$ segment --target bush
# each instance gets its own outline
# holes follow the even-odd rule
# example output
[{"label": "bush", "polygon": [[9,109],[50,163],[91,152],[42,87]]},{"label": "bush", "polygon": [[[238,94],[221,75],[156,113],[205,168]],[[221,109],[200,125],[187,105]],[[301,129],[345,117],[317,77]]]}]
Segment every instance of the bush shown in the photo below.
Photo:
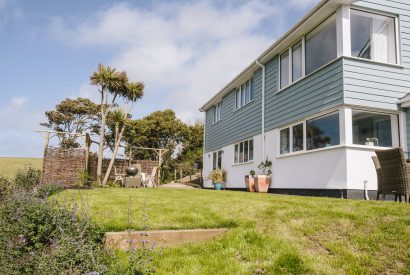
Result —
[{"label": "bush", "polygon": [[33,189],[40,184],[41,176],[41,170],[35,169],[29,165],[22,168],[24,169],[19,169],[16,174],[14,181],[14,187],[18,189],[31,190]]},{"label": "bush", "polygon": [[64,186],[62,184],[54,183],[48,183],[44,184],[41,184],[37,189],[36,196],[44,199],[49,197],[54,194],[55,194],[64,190]]},{"label": "bush", "polygon": [[9,196],[0,206],[0,265],[6,274],[82,274],[93,271],[105,272],[106,268],[104,264],[104,251],[102,247],[103,234],[99,227],[94,224],[81,212],[77,206],[62,205],[54,201],[49,201],[36,198],[23,191]]},{"label": "bush", "polygon": [[6,177],[0,176],[0,199],[4,198],[6,196],[12,191],[13,187],[13,183],[10,179]]}]

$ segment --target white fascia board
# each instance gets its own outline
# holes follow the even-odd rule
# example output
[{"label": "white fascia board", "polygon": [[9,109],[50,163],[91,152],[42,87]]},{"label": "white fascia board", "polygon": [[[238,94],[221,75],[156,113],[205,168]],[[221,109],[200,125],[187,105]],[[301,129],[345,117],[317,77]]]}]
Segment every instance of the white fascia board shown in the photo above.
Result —
[{"label": "white fascia board", "polygon": [[330,15],[339,7],[342,5],[349,5],[356,1],[348,0],[322,0],[312,9],[297,23],[259,56],[224,87],[199,109],[202,113],[208,109],[221,99],[234,88],[239,85],[243,79],[250,76],[259,66],[256,65],[256,60],[263,64],[264,64],[273,57],[287,48],[294,42],[299,39],[314,27],[319,24]]},{"label": "white fascia board", "polygon": [[406,97],[402,99],[400,99],[396,102],[401,105],[402,108],[410,108],[410,96]]}]

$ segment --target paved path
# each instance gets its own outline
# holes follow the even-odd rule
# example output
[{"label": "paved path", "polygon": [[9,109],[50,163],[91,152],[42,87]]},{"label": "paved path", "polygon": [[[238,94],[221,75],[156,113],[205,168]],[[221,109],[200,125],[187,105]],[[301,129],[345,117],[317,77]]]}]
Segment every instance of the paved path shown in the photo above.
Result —
[{"label": "paved path", "polygon": [[158,187],[163,188],[180,188],[191,189],[195,189],[195,187],[191,186],[181,183],[170,183],[166,184],[163,184]]}]

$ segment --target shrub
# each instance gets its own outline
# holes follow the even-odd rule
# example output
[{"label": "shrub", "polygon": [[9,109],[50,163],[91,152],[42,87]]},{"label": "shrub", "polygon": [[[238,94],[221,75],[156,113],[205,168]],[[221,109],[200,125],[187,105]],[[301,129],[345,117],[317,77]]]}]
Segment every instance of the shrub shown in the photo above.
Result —
[{"label": "shrub", "polygon": [[41,170],[36,169],[32,168],[29,164],[22,169],[19,169],[16,174],[14,181],[14,187],[18,189],[31,190],[40,184],[41,176]]},{"label": "shrub", "polygon": [[90,177],[88,171],[84,170],[83,170],[79,172],[78,178],[75,185],[78,188],[90,187],[92,183],[90,180]]},{"label": "shrub", "polygon": [[37,197],[45,199],[49,197],[54,194],[55,194],[64,190],[64,186],[62,184],[56,183],[47,183],[45,184],[41,184],[37,189],[36,195]]},{"label": "shrub", "polygon": [[6,177],[0,176],[0,199],[8,195],[11,191],[13,187],[13,183],[10,179]]},{"label": "shrub", "polygon": [[82,274],[93,271],[103,272],[107,269],[104,264],[104,252],[101,244],[103,235],[99,227],[94,224],[75,206],[62,205],[56,202],[36,198],[25,192],[17,192],[7,198],[0,206],[0,265],[6,274]]}]

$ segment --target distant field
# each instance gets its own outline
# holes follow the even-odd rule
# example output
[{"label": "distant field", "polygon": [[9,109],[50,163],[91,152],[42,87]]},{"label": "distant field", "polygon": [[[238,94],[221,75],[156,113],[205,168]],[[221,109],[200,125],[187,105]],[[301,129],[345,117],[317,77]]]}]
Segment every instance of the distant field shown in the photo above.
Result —
[{"label": "distant field", "polygon": [[18,169],[22,168],[26,165],[31,164],[33,168],[40,169],[42,168],[42,158],[22,158],[4,157],[0,157],[0,175],[3,176],[10,177],[14,177],[15,174]]}]

